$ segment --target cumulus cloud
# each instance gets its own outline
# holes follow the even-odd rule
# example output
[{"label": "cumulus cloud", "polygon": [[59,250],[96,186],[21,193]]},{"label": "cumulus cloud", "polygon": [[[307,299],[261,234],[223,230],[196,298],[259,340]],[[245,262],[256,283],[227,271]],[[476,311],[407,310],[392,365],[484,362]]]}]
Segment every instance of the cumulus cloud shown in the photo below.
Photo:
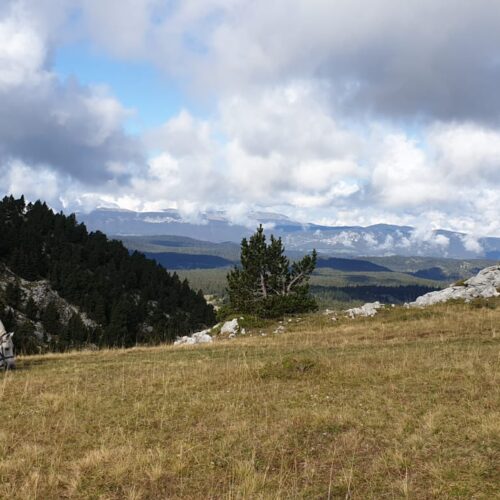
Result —
[{"label": "cumulus cloud", "polygon": [[438,124],[432,127],[429,138],[430,146],[435,150],[440,168],[449,176],[458,181],[469,180],[473,176],[475,181],[484,180],[489,183],[500,184],[500,130],[468,123],[452,123],[450,124]]},{"label": "cumulus cloud", "polygon": [[462,237],[462,241],[466,250],[478,254],[482,254],[484,250],[481,244],[478,240],[478,238],[473,235],[463,235]]},{"label": "cumulus cloud", "polygon": [[423,150],[414,141],[402,133],[389,134],[384,137],[380,145],[376,146],[378,150],[372,173],[371,186],[375,198],[384,205],[396,207],[420,206],[424,203],[445,201],[448,195],[447,185],[436,182],[436,173],[434,167]]},{"label": "cumulus cloud", "polygon": [[378,113],[393,117],[431,117],[444,120],[471,119],[498,122],[500,98],[496,83],[500,75],[498,52],[500,45],[500,4],[487,0],[472,2],[423,0],[402,2],[395,0],[340,0],[333,2],[322,0],[275,0],[271,5],[268,1],[220,0],[165,2],[154,0],[126,0],[124,7],[117,10],[111,2],[89,0],[80,2],[83,26],[99,44],[118,55],[147,58],[171,74],[188,74],[205,87],[209,85],[216,91],[232,92],[243,87],[281,84],[304,76],[325,81],[330,87],[332,101],[351,112]]},{"label": "cumulus cloud", "polygon": [[128,112],[106,89],[86,87],[73,80],[62,82],[47,67],[49,52],[48,41],[43,36],[44,31],[23,2],[17,2],[4,11],[0,23],[0,163],[13,166],[23,164],[45,176],[48,171],[58,173],[63,177],[69,176],[84,184],[93,185],[121,178],[122,183],[141,166],[143,155],[138,143],[124,133],[122,126]]},{"label": "cumulus cloud", "polygon": [[[26,181],[25,192],[52,198],[67,207],[91,208],[101,203],[142,210],[177,207],[194,220],[198,212],[207,208],[227,208],[235,221],[247,220],[246,212],[261,208],[284,211],[295,218],[329,224],[360,225],[385,222],[419,226],[412,236],[430,245],[448,247],[447,236],[431,232],[437,227],[462,230],[475,235],[467,244],[472,248],[478,235],[499,233],[498,208],[500,201],[500,96],[496,84],[500,76],[500,4],[486,0],[467,2],[459,0],[434,1],[358,0],[279,0],[273,1],[216,0],[171,2],[160,0],[125,0],[119,4],[101,0],[6,0],[0,4],[0,166],[2,191],[19,192],[24,177],[40,178],[39,185]],[[175,116],[166,117],[163,125],[133,138],[122,129],[129,112],[106,87],[89,87],[75,80],[61,81],[50,66],[56,47],[76,39],[123,61],[139,61],[154,65],[189,91],[210,110],[201,118],[187,107]],[[423,230],[421,220],[431,222]],[[403,237],[398,244],[409,245]]]},{"label": "cumulus cloud", "polygon": [[62,185],[60,177],[53,171],[47,168],[35,169],[18,160],[12,160],[0,166],[0,190],[6,193],[10,193],[16,196],[24,195],[28,199],[42,199],[55,200],[60,192]]}]

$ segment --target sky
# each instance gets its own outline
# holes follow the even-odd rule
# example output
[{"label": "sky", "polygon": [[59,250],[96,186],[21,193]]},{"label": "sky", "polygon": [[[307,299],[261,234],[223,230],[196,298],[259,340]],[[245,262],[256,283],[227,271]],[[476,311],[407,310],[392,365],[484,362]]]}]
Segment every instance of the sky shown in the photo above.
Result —
[{"label": "sky", "polygon": [[0,5],[0,193],[45,199],[55,210],[86,211],[102,206],[144,211],[176,208],[187,218],[195,218],[204,211],[224,210],[233,222],[245,221],[249,212],[261,210],[283,213],[297,220],[333,225],[406,224],[422,229],[443,228],[468,232],[476,237],[500,234],[500,2],[489,0],[272,0],[47,0],[1,0]]}]

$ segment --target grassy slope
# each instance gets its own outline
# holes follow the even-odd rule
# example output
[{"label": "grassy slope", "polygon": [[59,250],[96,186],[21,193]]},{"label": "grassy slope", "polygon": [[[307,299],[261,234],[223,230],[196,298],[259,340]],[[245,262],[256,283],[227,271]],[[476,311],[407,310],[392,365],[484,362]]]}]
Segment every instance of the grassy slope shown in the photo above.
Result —
[{"label": "grassy slope", "polygon": [[218,498],[494,498],[500,487],[498,476],[499,395],[498,362],[500,323],[500,301],[495,309],[458,305],[447,305],[425,310],[392,309],[373,319],[332,321],[324,316],[314,316],[292,325],[285,334],[245,337],[198,347],[165,347],[21,358],[19,370],[0,377],[0,498]]}]

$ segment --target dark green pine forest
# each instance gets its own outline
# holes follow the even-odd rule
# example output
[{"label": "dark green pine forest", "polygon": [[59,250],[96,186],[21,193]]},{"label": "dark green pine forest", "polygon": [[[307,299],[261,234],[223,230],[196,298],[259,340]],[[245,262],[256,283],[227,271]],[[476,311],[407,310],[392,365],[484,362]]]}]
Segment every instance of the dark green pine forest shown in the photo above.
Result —
[{"label": "dark green pine forest", "polygon": [[170,274],[162,267],[138,252],[130,253],[121,242],[110,240],[101,232],[88,232],[84,225],[78,223],[74,215],[55,214],[44,202],[26,203],[24,198],[5,197],[0,203],[0,262],[18,276],[28,281],[47,280],[54,291],[89,317],[94,322],[91,326],[76,313],[64,324],[53,302],[40,309],[33,300],[24,297],[22,287],[10,283],[5,289],[3,302],[0,306],[0,317],[8,329],[15,329],[19,344],[26,340],[36,324],[42,324],[47,344],[51,350],[62,350],[88,344],[100,346],[130,346],[138,344],[171,341],[177,336],[201,329],[216,322],[213,307],[207,304],[201,291],[193,291],[186,280],[181,281],[176,274]]}]

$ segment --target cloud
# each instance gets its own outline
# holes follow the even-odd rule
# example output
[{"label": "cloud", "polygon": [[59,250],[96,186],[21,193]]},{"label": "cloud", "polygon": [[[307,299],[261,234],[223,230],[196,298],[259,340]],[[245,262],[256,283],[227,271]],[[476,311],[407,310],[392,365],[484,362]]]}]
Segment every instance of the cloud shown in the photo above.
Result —
[{"label": "cloud", "polygon": [[111,3],[98,0],[80,1],[82,25],[97,44],[122,57],[148,59],[171,75],[180,75],[198,83],[205,90],[209,86],[217,95],[230,94],[246,89],[286,84],[297,79],[323,81],[330,89],[331,103],[349,113],[372,114],[395,118],[427,118],[443,120],[472,120],[498,123],[500,98],[496,83],[500,75],[499,51],[500,43],[500,3],[486,0],[472,2],[423,0],[402,2],[396,0],[373,0],[368,3],[363,0],[274,0],[271,5],[268,1],[221,0],[162,2],[154,0],[129,0],[118,10]]},{"label": "cloud", "polygon": [[34,169],[18,160],[13,160],[0,166],[0,191],[18,196],[24,195],[29,200],[41,199],[56,200],[61,188],[61,179],[57,176],[55,172],[45,168],[39,169]]},{"label": "cloud", "polygon": [[16,8],[11,15],[5,18],[0,23],[0,91],[4,91],[21,84],[28,80],[37,82],[45,76],[40,70],[46,57],[46,50],[43,42],[33,27],[26,25],[23,21],[21,13]]},{"label": "cloud", "polygon": [[423,150],[414,141],[402,133],[389,133],[383,139],[380,145],[376,145],[378,156],[374,162],[371,183],[372,193],[377,202],[391,207],[405,207],[420,206],[424,203],[446,201],[448,194],[446,185],[436,182],[436,172]]},{"label": "cloud", "polygon": [[198,120],[194,117],[186,110],[182,110],[179,114],[173,117],[162,125],[146,133],[144,141],[150,149],[166,151],[178,157],[185,157],[210,154],[213,149],[212,139],[211,137],[212,133],[210,125],[207,121]]},{"label": "cloud", "polygon": [[[349,225],[388,222],[421,226],[422,219],[430,224],[414,234],[429,244],[446,247],[446,236],[431,233],[436,226],[462,230],[476,235],[500,233],[498,210],[500,202],[500,95],[495,87],[500,75],[500,5],[489,0],[460,1],[337,0],[277,0],[273,2],[232,0],[166,2],[162,0],[126,0],[119,5],[101,0],[6,0],[0,4],[0,161],[1,190],[19,192],[26,176],[25,191],[69,207],[91,208],[101,203],[136,209],[178,208],[195,220],[200,209],[228,209],[234,221],[247,220],[246,211],[265,209],[282,211],[299,220]],[[163,125],[133,138],[122,128],[131,112],[104,86],[88,86],[71,79],[62,81],[50,66],[57,48],[69,41],[83,41],[96,51],[121,60],[155,65],[208,111],[201,118],[186,104],[180,113],[166,117]]]},{"label": "cloud", "polygon": [[62,176],[68,175],[81,183],[90,185],[99,184],[120,178],[123,183],[142,164],[143,154],[137,142],[123,132],[123,124],[128,112],[106,89],[82,86],[75,79],[63,83],[46,66],[49,50],[48,41],[43,38],[43,30],[21,3],[13,4],[0,20],[0,162],[4,164],[25,164],[34,170],[58,172]]},{"label": "cloud", "polygon": [[463,235],[462,237],[462,241],[466,250],[477,254],[481,254],[485,251],[484,250],[477,238],[472,235]]},{"label": "cloud", "polygon": [[458,182],[468,181],[473,175],[476,181],[481,180],[496,184],[500,184],[500,130],[477,125],[470,123],[458,123],[444,124],[440,123],[431,128],[429,141],[437,156],[437,160],[444,172]]}]

